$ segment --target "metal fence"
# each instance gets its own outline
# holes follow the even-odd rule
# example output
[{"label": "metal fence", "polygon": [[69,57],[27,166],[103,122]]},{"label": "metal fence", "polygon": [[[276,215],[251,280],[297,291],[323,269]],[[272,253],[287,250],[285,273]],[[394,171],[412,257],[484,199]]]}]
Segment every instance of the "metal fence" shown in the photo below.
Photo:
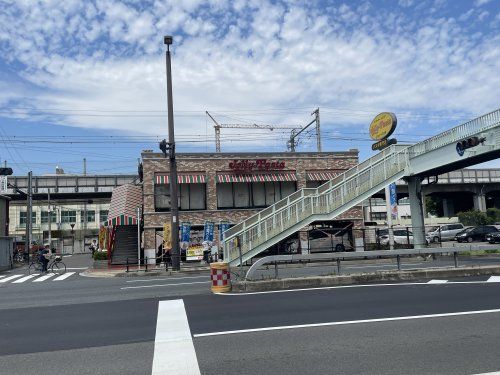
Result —
[{"label": "metal fence", "polygon": [[230,269],[233,278],[250,280],[288,278],[313,276],[344,275],[362,273],[372,273],[380,271],[401,271],[407,269],[441,268],[465,266],[500,265],[500,255],[498,251],[499,246],[489,245],[467,245],[469,246],[416,249],[382,250],[370,251],[306,254],[294,254],[269,256],[258,259],[249,267],[238,267]]},{"label": "metal fence", "polygon": [[13,237],[0,237],[0,270],[13,269],[13,253],[14,249],[13,244]]}]

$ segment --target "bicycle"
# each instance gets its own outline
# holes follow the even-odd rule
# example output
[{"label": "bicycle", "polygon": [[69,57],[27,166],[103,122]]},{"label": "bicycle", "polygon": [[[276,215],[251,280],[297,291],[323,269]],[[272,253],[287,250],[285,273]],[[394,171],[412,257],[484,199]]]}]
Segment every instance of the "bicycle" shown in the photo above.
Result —
[{"label": "bicycle", "polygon": [[[66,265],[62,261],[62,257],[60,256],[55,256],[55,257],[51,259],[47,265],[47,270],[49,270],[50,269],[52,273],[60,275],[64,274],[66,271]],[[43,268],[42,264],[38,259],[34,260],[33,260],[29,266],[29,274],[38,273],[42,272],[42,268]]]}]

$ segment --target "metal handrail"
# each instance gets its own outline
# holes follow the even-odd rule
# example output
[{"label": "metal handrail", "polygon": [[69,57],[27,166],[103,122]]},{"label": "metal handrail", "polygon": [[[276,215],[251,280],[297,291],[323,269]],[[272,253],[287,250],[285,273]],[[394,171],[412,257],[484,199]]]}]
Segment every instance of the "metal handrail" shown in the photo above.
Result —
[{"label": "metal handrail", "polygon": [[488,250],[495,250],[499,247],[495,245],[470,245],[469,247],[465,246],[457,247],[435,248],[415,249],[386,250],[372,251],[346,252],[327,253],[315,254],[292,254],[267,256],[259,259],[246,271],[245,280],[250,280],[254,273],[261,267],[267,264],[275,264],[278,262],[290,263],[297,262],[326,261],[335,260],[348,260],[383,257],[397,258],[403,256],[425,255],[434,254],[445,254],[452,253],[456,254],[464,252],[470,252]]}]

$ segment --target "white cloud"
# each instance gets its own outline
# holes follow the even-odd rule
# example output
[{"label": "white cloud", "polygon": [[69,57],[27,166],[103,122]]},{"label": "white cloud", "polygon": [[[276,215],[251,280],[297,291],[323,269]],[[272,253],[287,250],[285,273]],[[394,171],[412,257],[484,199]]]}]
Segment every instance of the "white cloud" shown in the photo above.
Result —
[{"label": "white cloud", "polygon": [[[500,40],[498,35],[480,36],[466,31],[458,19],[431,17],[414,20],[392,10],[366,17],[370,10],[368,2],[358,7],[342,4],[328,14],[317,8],[255,0],[234,2],[210,2],[207,7],[200,1],[182,2],[182,6],[174,7],[160,0],[148,9],[139,9],[109,0],[102,0],[95,5],[72,2],[64,9],[47,9],[41,5],[22,8],[25,17],[0,19],[0,46],[5,57],[26,65],[19,73],[22,78],[41,89],[26,95],[26,102],[38,108],[132,110],[148,110],[161,111],[166,109],[165,71],[162,40],[164,34],[174,32],[173,59],[174,103],[177,112],[176,123],[181,134],[199,134],[205,131],[206,120],[202,113],[207,109],[217,112],[249,108],[255,111],[238,115],[240,120],[285,123],[303,123],[309,120],[309,108],[325,108],[321,118],[325,129],[356,125],[364,127],[371,116],[380,110],[422,111],[428,113],[480,114],[498,107]],[[72,114],[59,117],[57,122],[87,128],[109,128],[129,132],[165,134],[165,117],[95,117]],[[290,111],[256,112],[267,108],[301,108]],[[7,104],[8,94],[2,93],[1,102]],[[11,101],[21,101],[21,95],[12,95]],[[195,115],[181,110],[198,110]],[[348,108],[342,112],[327,108]],[[363,23],[355,23],[365,15]]]},{"label": "white cloud", "polygon": [[492,0],[476,0],[475,2],[475,6],[479,7],[480,6],[484,5],[490,2]]}]

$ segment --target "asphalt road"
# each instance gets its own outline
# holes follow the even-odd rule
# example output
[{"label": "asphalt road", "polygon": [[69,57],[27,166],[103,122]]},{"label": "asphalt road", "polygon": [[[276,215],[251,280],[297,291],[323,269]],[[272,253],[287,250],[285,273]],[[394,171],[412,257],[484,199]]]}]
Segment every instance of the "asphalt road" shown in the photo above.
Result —
[{"label": "asphalt road", "polygon": [[[167,278],[134,278],[90,279],[76,275],[61,282],[0,283],[0,374],[152,374],[154,352],[158,345],[158,301],[183,300],[199,367],[202,374],[402,374],[475,374],[500,370],[498,351],[500,344],[500,283],[485,283],[486,278],[461,280],[470,283],[374,285],[370,286],[243,295],[214,295],[208,292],[208,283],[195,279]],[[489,310],[498,310],[477,314],[375,321],[380,319]],[[174,368],[180,357],[163,353],[169,369],[160,373],[180,375]],[[166,327],[166,341],[179,327]],[[224,332],[246,330],[253,332]],[[168,322],[171,317],[162,315]]]}]

